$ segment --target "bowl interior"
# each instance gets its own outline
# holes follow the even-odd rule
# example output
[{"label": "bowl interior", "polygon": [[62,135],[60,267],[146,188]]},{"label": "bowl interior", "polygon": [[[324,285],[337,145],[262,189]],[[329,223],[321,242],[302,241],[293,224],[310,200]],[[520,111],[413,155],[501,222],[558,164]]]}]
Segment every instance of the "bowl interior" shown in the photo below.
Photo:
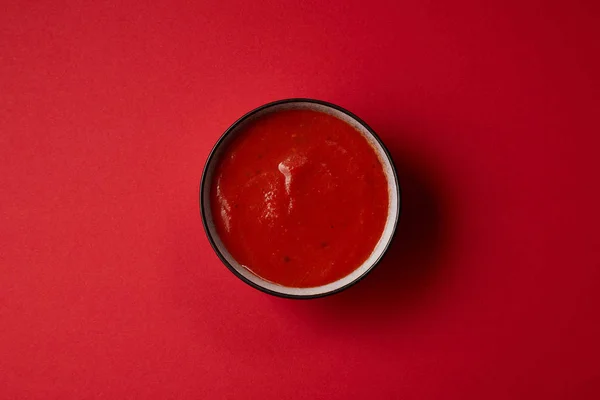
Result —
[{"label": "bowl interior", "polygon": [[[220,140],[211,154],[205,168],[204,177],[201,186],[201,205],[206,229],[213,246],[223,261],[238,275],[258,287],[272,293],[292,297],[309,297],[318,296],[337,291],[349,285],[363,276],[378,262],[385,252],[394,234],[400,210],[400,193],[394,167],[386,151],[378,139],[362,124],[353,117],[345,112],[329,105],[305,100],[272,103],[248,114],[233,125]],[[211,210],[210,197],[211,184],[217,162],[227,147],[228,143],[243,129],[246,124],[267,114],[290,109],[309,109],[331,115],[351,125],[366,138],[376,152],[382,165],[388,184],[389,203],[387,219],[382,235],[369,257],[356,269],[345,277],[325,285],[314,287],[302,288],[282,286],[264,279],[256,275],[236,261],[234,257],[230,254],[218,235]]]}]

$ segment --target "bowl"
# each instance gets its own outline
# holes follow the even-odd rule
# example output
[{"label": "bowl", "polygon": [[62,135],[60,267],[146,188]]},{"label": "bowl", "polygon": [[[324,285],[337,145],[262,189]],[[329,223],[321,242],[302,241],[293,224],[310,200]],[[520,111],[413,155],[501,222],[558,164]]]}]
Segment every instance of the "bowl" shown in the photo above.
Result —
[{"label": "bowl", "polygon": [[[369,126],[354,114],[336,105],[320,100],[300,98],[275,101],[261,106],[245,114],[231,125],[218,140],[209,155],[204,168],[200,184],[200,208],[203,225],[210,244],[224,265],[237,277],[252,287],[272,295],[289,298],[302,299],[316,298],[337,293],[355,284],[366,276],[380,261],[388,249],[396,231],[401,209],[401,191],[393,161],[387,149],[381,140]],[[219,236],[211,210],[211,186],[218,160],[227,152],[227,146],[247,124],[268,114],[285,110],[310,110],[330,115],[350,125],[364,137],[374,150],[381,163],[388,189],[388,209],[387,216],[381,237],[366,260],[346,276],[324,285],[311,287],[299,287],[285,286],[260,277],[239,263],[228,250]]]}]

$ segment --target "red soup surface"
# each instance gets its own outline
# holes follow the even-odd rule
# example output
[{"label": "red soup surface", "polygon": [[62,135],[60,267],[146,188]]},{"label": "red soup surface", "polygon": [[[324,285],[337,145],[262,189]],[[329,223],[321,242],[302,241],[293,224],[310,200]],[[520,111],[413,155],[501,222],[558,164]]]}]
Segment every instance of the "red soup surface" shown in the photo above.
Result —
[{"label": "red soup surface", "polygon": [[351,273],[368,258],[382,235],[388,212],[388,187],[382,165],[375,151],[364,137],[350,125],[330,115],[312,110],[285,110],[266,114],[245,125],[228,145],[217,162],[211,189],[211,208],[217,231],[225,247],[237,261],[256,275],[271,282],[290,287],[315,287],[333,282]]}]

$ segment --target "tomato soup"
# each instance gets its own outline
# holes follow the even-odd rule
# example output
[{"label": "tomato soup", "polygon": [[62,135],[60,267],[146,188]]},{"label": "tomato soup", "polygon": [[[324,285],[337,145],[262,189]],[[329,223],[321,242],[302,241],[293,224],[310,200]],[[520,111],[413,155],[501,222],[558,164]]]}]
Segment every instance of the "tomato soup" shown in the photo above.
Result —
[{"label": "tomato soup", "polygon": [[329,114],[309,109],[289,109],[264,114],[244,124],[235,134],[217,160],[210,188],[210,205],[216,230],[223,244],[231,255],[244,267],[264,280],[288,287],[305,288],[326,285],[346,276],[363,264],[373,251],[381,237],[388,217],[389,196],[387,179],[380,159],[369,141],[351,125]]}]

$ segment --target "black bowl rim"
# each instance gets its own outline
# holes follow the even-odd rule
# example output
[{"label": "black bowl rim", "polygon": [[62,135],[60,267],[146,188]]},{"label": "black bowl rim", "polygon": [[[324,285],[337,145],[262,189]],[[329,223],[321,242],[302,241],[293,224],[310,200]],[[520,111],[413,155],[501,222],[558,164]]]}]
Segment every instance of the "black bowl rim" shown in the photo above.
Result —
[{"label": "black bowl rim", "polygon": [[[395,165],[389,151],[380,138],[370,126],[356,115],[345,109],[335,104],[325,101],[309,98],[288,98],[267,103],[256,108],[248,112],[234,122],[220,137],[211,150],[204,166],[201,178],[199,194],[200,202],[200,212],[203,226],[207,237],[213,250],[225,266],[237,277],[250,286],[265,293],[279,297],[293,299],[311,299],[324,297],[338,293],[356,284],[366,277],[381,261],[387,252],[395,237],[402,207],[401,190]],[[309,295],[296,295],[278,292],[268,289],[249,280],[239,273],[224,257],[212,236],[208,227],[208,223],[206,215],[203,211],[205,207],[203,194],[206,183],[206,177],[208,168],[217,151],[227,136],[236,129],[239,124],[251,116],[265,109],[279,105],[298,102],[307,103],[313,103],[334,109],[347,115],[364,127],[375,139],[384,151],[385,155],[390,163],[397,192],[398,210],[394,222],[392,233],[381,254],[363,274],[347,284],[339,288],[327,292]]]}]

